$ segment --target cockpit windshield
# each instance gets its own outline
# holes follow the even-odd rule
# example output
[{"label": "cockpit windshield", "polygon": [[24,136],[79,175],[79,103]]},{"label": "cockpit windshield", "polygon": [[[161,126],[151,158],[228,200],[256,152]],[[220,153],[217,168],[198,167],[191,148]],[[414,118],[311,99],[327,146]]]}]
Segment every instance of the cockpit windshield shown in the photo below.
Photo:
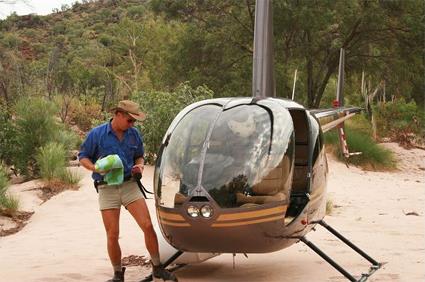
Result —
[{"label": "cockpit windshield", "polygon": [[232,208],[244,206],[252,206],[281,201],[288,201],[292,179],[293,163],[293,125],[289,112],[284,108],[272,102],[265,101],[261,104],[240,105],[227,109],[214,105],[205,105],[191,111],[181,120],[172,133],[168,144],[164,150],[161,159],[159,180],[157,186],[157,193],[160,197],[160,204],[166,207],[174,207],[182,204],[189,198],[207,193],[221,208]]}]

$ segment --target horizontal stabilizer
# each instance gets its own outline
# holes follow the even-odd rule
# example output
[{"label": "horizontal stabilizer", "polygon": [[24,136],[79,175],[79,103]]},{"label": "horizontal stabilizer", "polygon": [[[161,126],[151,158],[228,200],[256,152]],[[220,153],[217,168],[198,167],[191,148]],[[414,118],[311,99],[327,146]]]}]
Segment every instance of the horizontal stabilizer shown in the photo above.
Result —
[{"label": "horizontal stabilizer", "polygon": [[310,113],[314,115],[318,119],[324,133],[334,128],[345,121],[361,111],[362,109],[358,107],[341,107],[338,108],[310,110]]}]

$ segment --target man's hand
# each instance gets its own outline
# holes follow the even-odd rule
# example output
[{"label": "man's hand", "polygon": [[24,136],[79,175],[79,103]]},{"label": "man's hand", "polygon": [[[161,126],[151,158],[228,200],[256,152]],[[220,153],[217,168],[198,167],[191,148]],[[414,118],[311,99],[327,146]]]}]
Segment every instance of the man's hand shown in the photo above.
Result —
[{"label": "man's hand", "polygon": [[131,171],[132,175],[136,174],[138,173],[143,174],[144,166],[144,164],[137,164],[133,166]]},{"label": "man's hand", "polygon": [[104,175],[111,171],[112,170],[104,170],[96,169],[94,168],[93,172],[103,175]]}]

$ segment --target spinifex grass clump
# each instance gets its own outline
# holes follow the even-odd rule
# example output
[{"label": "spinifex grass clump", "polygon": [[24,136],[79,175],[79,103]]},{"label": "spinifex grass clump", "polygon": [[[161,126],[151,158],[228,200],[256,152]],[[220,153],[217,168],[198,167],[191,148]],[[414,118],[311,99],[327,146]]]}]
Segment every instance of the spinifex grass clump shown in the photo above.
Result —
[{"label": "spinifex grass clump", "polygon": [[65,167],[66,156],[65,155],[65,150],[62,144],[51,142],[53,143],[49,143],[41,148],[40,149],[36,157],[36,159],[40,169],[40,176],[45,180],[49,181],[57,178],[62,171]]},{"label": "spinifex grass clump", "polygon": [[17,211],[19,207],[19,200],[16,198],[7,193],[8,181],[6,170],[0,164],[0,214],[6,215],[9,216],[13,216]]},{"label": "spinifex grass clump", "polygon": [[68,129],[67,126],[58,122],[56,106],[51,102],[42,98],[31,98],[25,97],[18,101],[14,106],[7,110],[0,107],[0,159],[7,164],[13,166],[16,171],[28,179],[38,177],[40,169],[39,165],[35,157],[40,149],[50,142],[54,141],[63,145],[66,151],[75,149],[80,141],[78,135]]},{"label": "spinifex grass clump", "polygon": [[43,146],[53,139],[58,127],[54,117],[57,110],[53,104],[40,98],[33,98],[31,99],[21,99],[15,107],[16,115],[15,127],[17,132],[16,141],[17,146],[15,148],[13,165],[23,174],[28,176],[32,176],[36,175],[36,167],[34,158],[36,154],[37,148]]},{"label": "spinifex grass clump", "polygon": [[71,171],[66,168],[66,151],[63,145],[55,142],[51,142],[41,148],[40,149],[36,157],[37,162],[40,168],[40,175],[42,179],[47,181],[47,183],[54,184],[56,185],[47,185],[50,186],[57,186],[62,188],[59,190],[63,190],[64,186],[74,186],[80,181],[81,177],[76,173]]},{"label": "spinifex grass clump", "polygon": [[381,136],[382,137],[389,137],[394,141],[405,147],[411,147],[416,143],[425,143],[425,112],[413,102],[407,103],[402,99],[400,99],[393,102],[383,103],[374,106],[374,117],[375,115],[377,129]]},{"label": "spinifex grass clump", "polygon": [[[364,132],[362,130],[356,129],[346,126],[345,129],[348,147],[351,152],[361,152],[362,155],[352,156],[348,159],[349,163],[355,164],[367,169],[386,170],[391,169],[395,169],[396,165],[394,157],[391,151],[388,150],[378,144],[372,139],[371,135]],[[333,150],[339,159],[345,159],[340,148],[338,133],[333,130],[325,134],[325,143],[333,148]]]}]

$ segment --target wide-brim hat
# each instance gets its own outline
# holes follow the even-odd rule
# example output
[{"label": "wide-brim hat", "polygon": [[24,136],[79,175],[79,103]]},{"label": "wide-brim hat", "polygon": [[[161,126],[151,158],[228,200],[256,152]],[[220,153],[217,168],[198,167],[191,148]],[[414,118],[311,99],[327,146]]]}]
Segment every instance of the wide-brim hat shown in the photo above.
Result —
[{"label": "wide-brim hat", "polygon": [[141,110],[140,112],[139,106],[138,104],[132,101],[128,100],[121,100],[123,101],[119,101],[118,105],[110,110],[113,111],[121,111],[126,113],[135,119],[139,121],[143,121],[145,119],[146,115]]}]

